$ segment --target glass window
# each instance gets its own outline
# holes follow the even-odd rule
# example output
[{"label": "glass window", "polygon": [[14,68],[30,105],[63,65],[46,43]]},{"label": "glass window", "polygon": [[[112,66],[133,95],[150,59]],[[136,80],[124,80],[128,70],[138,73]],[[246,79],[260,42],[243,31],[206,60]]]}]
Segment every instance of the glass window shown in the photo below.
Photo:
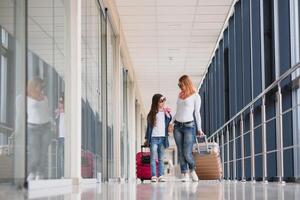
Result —
[{"label": "glass window", "polygon": [[114,148],[113,121],[114,117],[113,102],[114,104],[113,95],[114,87],[113,83],[114,73],[113,75],[115,64],[115,60],[116,54],[115,56],[116,49],[115,51],[116,45],[115,36],[112,27],[110,23],[108,23],[107,36],[107,124],[107,131],[108,159],[108,178],[113,177],[114,167]]},{"label": "glass window", "polygon": [[25,1],[21,1],[1,0],[0,3],[0,60],[0,182],[10,182],[22,185],[24,183],[25,173],[25,108],[25,72],[26,68],[25,57],[26,53],[25,48]]},{"label": "glass window", "polygon": [[5,56],[1,55],[0,75],[0,111],[1,109],[0,117],[0,123],[2,123],[6,124],[7,122],[6,118],[7,114],[7,59]]},{"label": "glass window", "polygon": [[100,21],[101,19],[100,10],[97,1],[93,0],[83,0],[82,3],[82,140],[81,163],[81,173],[83,178],[94,178],[98,172],[102,172],[101,165],[102,161],[101,159],[102,147],[101,143],[102,141],[102,126],[101,103],[101,94],[100,90],[101,86],[101,25]]},{"label": "glass window", "polygon": [[27,180],[64,178],[65,135],[64,119],[65,109],[64,97],[65,91],[66,48],[66,34],[67,30],[66,21],[66,7],[68,4],[63,0],[46,0],[42,1],[28,0],[28,56],[27,111],[27,124],[28,164],[27,168],[28,172]]},{"label": "glass window", "polygon": [[252,49],[251,53],[252,53],[251,57],[252,69],[252,82],[253,98],[254,98],[261,93],[262,89],[262,73],[254,73],[257,72],[262,72],[261,49],[261,18],[260,14],[261,10],[260,1],[252,1],[251,6],[251,30],[252,34],[251,41]]},{"label": "glass window", "polygon": [[128,178],[128,168],[129,164],[128,159],[128,149],[127,147],[128,141],[128,97],[127,78],[128,74],[127,70],[123,68],[122,75],[121,87],[122,95],[121,101],[122,109],[122,120],[121,139],[121,177],[124,178]]},{"label": "glass window", "polygon": [[2,28],[1,32],[2,30],[1,37],[2,47],[8,48],[8,32],[4,30],[6,29]]},{"label": "glass window", "polygon": [[266,0],[264,1],[263,2],[263,13],[264,25],[263,29],[264,35],[264,60],[265,66],[263,66],[264,70],[264,87],[267,88],[275,79],[275,62],[274,33],[274,2],[271,0]]}]

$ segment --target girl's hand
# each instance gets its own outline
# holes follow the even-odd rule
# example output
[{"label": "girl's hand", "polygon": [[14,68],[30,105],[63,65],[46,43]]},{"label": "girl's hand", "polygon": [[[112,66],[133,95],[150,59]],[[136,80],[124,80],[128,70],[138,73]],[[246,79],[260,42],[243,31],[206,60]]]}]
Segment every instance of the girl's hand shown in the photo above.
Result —
[{"label": "girl's hand", "polygon": [[174,129],[174,125],[173,124],[169,124],[168,128],[168,132],[171,133],[173,133]]}]

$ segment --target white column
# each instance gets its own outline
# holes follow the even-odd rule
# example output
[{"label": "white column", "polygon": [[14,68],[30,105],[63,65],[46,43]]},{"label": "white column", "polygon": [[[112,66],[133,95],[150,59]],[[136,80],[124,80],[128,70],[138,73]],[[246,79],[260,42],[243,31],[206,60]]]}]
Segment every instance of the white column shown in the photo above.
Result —
[{"label": "white column", "polygon": [[26,103],[25,105],[26,81],[26,60],[25,33],[24,35],[25,27],[25,9],[26,5],[24,1],[16,1],[14,7],[15,5],[15,14],[14,12],[15,20],[15,35],[16,41],[15,45],[16,49],[15,56],[15,63],[16,69],[15,75],[16,79],[15,84],[16,93],[15,91],[16,101],[16,116],[15,121],[14,156],[14,177],[16,185],[22,185],[26,174],[25,169],[25,156],[26,158],[25,143],[26,139],[25,134],[26,127],[25,116],[26,115],[25,111]]},{"label": "white column", "polygon": [[135,153],[136,155],[135,146],[136,137],[135,128],[135,91],[134,93],[135,88],[133,83],[132,81],[128,81],[128,140],[129,150],[128,154],[129,164],[128,169],[129,167],[129,174],[128,176],[129,180],[134,180],[136,177],[136,172]]},{"label": "white column", "polygon": [[65,114],[66,118],[65,125],[66,123],[65,162],[65,173],[67,178],[71,178],[73,180],[73,184],[79,184],[81,180],[81,0],[69,0],[65,1],[67,24],[65,33],[66,35],[67,50],[66,53],[66,93],[65,97],[66,107],[65,105],[66,112]]}]

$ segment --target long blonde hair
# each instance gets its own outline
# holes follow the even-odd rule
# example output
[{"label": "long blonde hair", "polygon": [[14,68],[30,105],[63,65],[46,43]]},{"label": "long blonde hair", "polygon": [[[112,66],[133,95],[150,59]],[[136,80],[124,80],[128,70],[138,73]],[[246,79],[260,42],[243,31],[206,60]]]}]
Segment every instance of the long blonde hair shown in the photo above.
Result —
[{"label": "long blonde hair", "polygon": [[28,81],[27,90],[27,95],[31,97],[32,97],[36,94],[38,86],[39,88],[43,88],[44,84],[44,82],[41,78],[37,77],[32,78],[34,79]]},{"label": "long blonde hair", "polygon": [[180,77],[179,80],[180,84],[183,84],[185,87],[185,91],[183,91],[185,95],[185,96],[189,96],[195,93],[196,93],[196,88],[195,88],[193,83],[189,76],[188,75],[184,75]]}]

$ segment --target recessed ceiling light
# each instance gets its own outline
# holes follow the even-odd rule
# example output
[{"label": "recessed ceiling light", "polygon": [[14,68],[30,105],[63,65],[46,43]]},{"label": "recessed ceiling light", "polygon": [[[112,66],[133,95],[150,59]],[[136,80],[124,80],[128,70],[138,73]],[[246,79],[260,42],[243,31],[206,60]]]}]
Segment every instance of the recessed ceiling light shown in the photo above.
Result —
[{"label": "recessed ceiling light", "polygon": [[176,52],[181,50],[179,49],[168,49],[168,51],[172,51],[172,52],[176,51]]},{"label": "recessed ceiling light", "polygon": [[173,29],[178,28],[182,25],[180,24],[168,24],[168,27]]}]

